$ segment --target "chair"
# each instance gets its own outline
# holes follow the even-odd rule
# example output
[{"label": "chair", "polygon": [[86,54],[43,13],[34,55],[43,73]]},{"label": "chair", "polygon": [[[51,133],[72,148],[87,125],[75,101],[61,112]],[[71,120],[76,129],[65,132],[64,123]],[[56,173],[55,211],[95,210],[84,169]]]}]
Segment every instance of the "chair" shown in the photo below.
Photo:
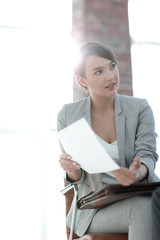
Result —
[{"label": "chair", "polygon": [[[128,234],[108,234],[87,234],[79,238],[73,231],[72,235],[73,233],[73,240],[128,240]],[[65,195],[66,205],[66,217],[68,213],[74,196],[74,192],[73,187],[71,184],[68,189],[66,191],[62,190],[61,193]],[[70,233],[70,230],[66,225],[67,239],[71,239]],[[72,229],[71,230],[72,232]]]}]

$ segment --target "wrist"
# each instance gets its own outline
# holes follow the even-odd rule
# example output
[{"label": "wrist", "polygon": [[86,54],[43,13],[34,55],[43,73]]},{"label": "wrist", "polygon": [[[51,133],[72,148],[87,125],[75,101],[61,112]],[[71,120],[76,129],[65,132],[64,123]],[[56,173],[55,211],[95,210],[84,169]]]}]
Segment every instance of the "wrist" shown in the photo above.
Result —
[{"label": "wrist", "polygon": [[141,181],[148,177],[149,172],[147,166],[145,164],[141,163],[139,170],[139,177],[138,181]]},{"label": "wrist", "polygon": [[67,173],[67,177],[69,181],[75,182],[80,180],[82,174],[81,169],[79,169],[74,171],[68,172]]}]

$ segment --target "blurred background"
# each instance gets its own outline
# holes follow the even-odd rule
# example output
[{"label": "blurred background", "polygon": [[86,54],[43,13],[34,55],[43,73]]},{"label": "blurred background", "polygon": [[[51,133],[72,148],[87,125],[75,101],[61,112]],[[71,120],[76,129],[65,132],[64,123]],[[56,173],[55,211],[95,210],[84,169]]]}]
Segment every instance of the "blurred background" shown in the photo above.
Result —
[{"label": "blurred background", "polygon": [[[63,174],[58,162],[60,150],[58,146],[56,131],[56,116],[62,105],[87,95],[73,80],[72,68],[77,56],[77,45],[87,41],[99,41],[109,45],[115,53],[118,59],[121,79],[119,93],[147,99],[153,110],[156,122],[157,142],[158,153],[160,149],[160,117],[159,106],[160,98],[159,89],[160,73],[159,68],[160,44],[160,34],[158,25],[160,21],[160,0],[69,0],[65,1],[39,0],[0,0],[0,7],[0,240],[14,239],[19,240],[54,240],[56,235],[61,239],[66,239],[65,228],[65,197],[60,195],[60,191],[63,187]],[[156,168],[156,173],[160,178],[160,165],[158,161]]]}]

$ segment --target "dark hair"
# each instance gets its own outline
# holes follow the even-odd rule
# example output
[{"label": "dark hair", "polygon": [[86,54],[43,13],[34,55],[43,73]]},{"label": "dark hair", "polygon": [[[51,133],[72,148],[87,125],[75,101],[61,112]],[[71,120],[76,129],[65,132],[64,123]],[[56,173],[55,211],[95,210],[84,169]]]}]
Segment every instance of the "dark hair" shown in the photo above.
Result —
[{"label": "dark hair", "polygon": [[84,77],[85,75],[85,66],[87,58],[92,55],[96,55],[107,59],[112,61],[113,62],[117,63],[116,59],[111,49],[107,46],[101,43],[97,42],[88,42],[84,44],[79,48],[80,54],[80,60],[76,66],[74,67],[74,71],[75,75],[81,75],[79,76]]}]

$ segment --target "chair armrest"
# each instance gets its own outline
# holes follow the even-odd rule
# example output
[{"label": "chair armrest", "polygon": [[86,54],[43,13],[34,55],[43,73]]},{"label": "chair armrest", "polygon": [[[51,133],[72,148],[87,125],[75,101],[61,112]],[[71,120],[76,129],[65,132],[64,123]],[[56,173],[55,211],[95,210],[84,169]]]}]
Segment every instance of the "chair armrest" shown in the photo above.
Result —
[{"label": "chair armrest", "polygon": [[69,185],[65,186],[66,187],[59,192],[64,195],[73,188],[74,188],[74,185],[72,184],[67,184]]}]

